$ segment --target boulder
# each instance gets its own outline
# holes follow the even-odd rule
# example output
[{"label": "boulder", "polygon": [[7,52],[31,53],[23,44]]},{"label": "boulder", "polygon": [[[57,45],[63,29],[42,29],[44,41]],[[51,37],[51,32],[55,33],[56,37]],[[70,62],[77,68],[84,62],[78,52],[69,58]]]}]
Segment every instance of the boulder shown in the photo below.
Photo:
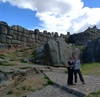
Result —
[{"label": "boulder", "polygon": [[35,55],[40,54],[43,52],[43,47],[37,47],[34,52]]},{"label": "boulder", "polygon": [[78,56],[76,57],[80,58],[80,50],[78,48],[74,48],[72,52],[72,56]]},{"label": "boulder", "polygon": [[83,53],[83,58],[84,62],[89,62],[100,61],[100,36],[99,38],[95,40],[88,43]]},{"label": "boulder", "polygon": [[39,64],[43,64],[43,47],[39,47],[35,49],[34,54],[35,57],[32,59],[32,62]]},{"label": "boulder", "polygon": [[57,38],[56,41],[52,39],[47,42],[44,47],[43,54],[44,52],[43,56],[44,54],[44,64],[48,65],[57,66],[65,66],[69,59],[72,55],[72,50],[70,46],[65,42],[63,38]]},{"label": "boulder", "polygon": [[0,82],[1,82],[8,79],[7,75],[5,75],[7,74],[1,71],[0,72]]}]

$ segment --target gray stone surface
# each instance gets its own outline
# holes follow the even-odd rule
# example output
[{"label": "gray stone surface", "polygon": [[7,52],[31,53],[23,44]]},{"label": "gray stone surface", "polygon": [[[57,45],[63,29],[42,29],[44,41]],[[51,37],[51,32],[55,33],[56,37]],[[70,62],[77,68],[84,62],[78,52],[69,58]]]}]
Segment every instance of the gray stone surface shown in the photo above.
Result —
[{"label": "gray stone surface", "polygon": [[28,97],[78,97],[76,96],[71,94],[60,89],[54,86],[50,86],[52,85],[48,86],[44,88],[41,90],[35,92],[28,95]]},{"label": "gray stone surface", "polygon": [[7,78],[8,78],[6,74],[2,72],[0,72],[0,83],[5,80],[7,80]]},{"label": "gray stone surface", "polygon": [[98,38],[94,41],[92,41],[88,43],[85,49],[83,54],[83,58],[84,62],[89,62],[100,61],[100,38]]},{"label": "gray stone surface", "polygon": [[57,42],[51,39],[52,40],[48,41],[49,42],[45,44],[43,52],[44,54],[44,64],[56,66],[57,64],[58,66],[60,62],[59,61],[59,53],[58,46]]},{"label": "gray stone surface", "polygon": [[72,55],[72,50],[70,46],[65,42],[63,38],[57,38],[55,42],[52,38],[49,42],[48,40],[48,43],[45,44],[44,49],[44,64],[55,66],[65,66],[67,62]]},{"label": "gray stone surface", "polygon": [[8,33],[6,34],[10,35],[13,35],[13,30],[12,29],[8,29]]},{"label": "gray stone surface", "polygon": [[5,34],[0,34],[0,42],[2,43],[6,43],[6,39],[7,39]]},{"label": "gray stone surface", "polygon": [[73,89],[75,91],[79,91],[81,93],[88,94],[95,91],[100,90],[100,76],[94,77],[96,76],[84,76],[84,79],[86,84],[82,84],[79,79],[78,77],[78,81],[76,85],[70,86],[67,85],[67,74],[56,72],[56,70],[53,71],[55,72],[45,72],[46,75],[54,82],[62,86],[65,86],[66,88]]},{"label": "gray stone surface", "polygon": [[72,55],[72,48],[65,42],[63,38],[57,38],[57,40],[56,40],[58,45],[59,55],[60,64],[63,66],[67,65],[66,64],[69,60],[69,59]]},{"label": "gray stone surface", "polygon": [[72,56],[78,56],[76,57],[80,58],[80,50],[78,48],[74,48],[72,52]]},{"label": "gray stone surface", "polygon": [[21,44],[21,41],[16,40],[12,40],[12,44]]},{"label": "gray stone surface", "polygon": [[6,26],[2,25],[0,25],[0,33],[7,34],[8,30]]},{"label": "gray stone surface", "polygon": [[[0,37],[2,43],[3,42],[4,42],[8,44],[9,46],[9,43],[14,44],[13,40],[14,42],[14,40],[19,41],[22,43],[23,41],[25,45],[28,46],[38,46],[36,47],[41,46],[42,46],[51,38],[51,34],[49,33],[43,33],[41,32],[37,29],[34,30],[34,31],[26,29],[18,25],[9,26],[6,22],[0,21],[0,33],[2,34]],[[11,36],[12,38],[13,39],[10,38],[12,42],[9,42],[9,37],[7,37],[8,36]],[[5,38],[8,38],[6,39],[7,41],[7,42],[3,40],[5,40]],[[7,34],[7,36],[5,36],[4,38],[4,35]],[[3,36],[3,37],[2,39],[1,36]]]}]

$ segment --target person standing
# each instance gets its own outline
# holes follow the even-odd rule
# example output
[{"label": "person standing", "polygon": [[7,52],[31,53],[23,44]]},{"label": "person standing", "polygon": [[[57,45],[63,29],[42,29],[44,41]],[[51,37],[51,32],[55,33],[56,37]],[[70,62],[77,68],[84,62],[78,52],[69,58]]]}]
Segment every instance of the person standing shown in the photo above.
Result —
[{"label": "person standing", "polygon": [[80,60],[76,57],[78,56],[74,56],[73,69],[74,67],[74,78],[75,76],[74,82],[77,83],[77,74],[79,75],[80,81],[83,83],[81,84],[85,84],[83,76],[81,71],[81,67]]},{"label": "person standing", "polygon": [[68,77],[67,84],[69,85],[73,85],[73,64],[71,60],[69,61],[68,62],[66,66],[67,66],[68,73]]}]

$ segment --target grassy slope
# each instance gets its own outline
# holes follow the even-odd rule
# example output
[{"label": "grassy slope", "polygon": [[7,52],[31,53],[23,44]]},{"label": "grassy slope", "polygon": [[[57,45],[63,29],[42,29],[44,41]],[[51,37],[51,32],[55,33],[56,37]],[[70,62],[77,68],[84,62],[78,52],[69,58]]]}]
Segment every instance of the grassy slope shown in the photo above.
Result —
[{"label": "grassy slope", "polygon": [[82,64],[82,73],[85,75],[100,75],[100,63],[85,63],[87,64]]}]

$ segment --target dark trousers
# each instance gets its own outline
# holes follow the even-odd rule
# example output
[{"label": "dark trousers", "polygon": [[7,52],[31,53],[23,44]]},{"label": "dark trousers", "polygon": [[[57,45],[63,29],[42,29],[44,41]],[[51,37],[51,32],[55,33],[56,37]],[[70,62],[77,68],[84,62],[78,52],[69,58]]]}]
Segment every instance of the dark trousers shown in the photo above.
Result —
[{"label": "dark trousers", "polygon": [[73,84],[73,69],[68,69],[68,77],[67,84],[69,85]]},{"label": "dark trousers", "polygon": [[74,70],[75,81],[74,81],[76,84],[77,80],[77,72],[79,76],[79,77],[81,81],[81,82],[85,82],[84,81],[81,71],[78,69],[76,70]]}]

